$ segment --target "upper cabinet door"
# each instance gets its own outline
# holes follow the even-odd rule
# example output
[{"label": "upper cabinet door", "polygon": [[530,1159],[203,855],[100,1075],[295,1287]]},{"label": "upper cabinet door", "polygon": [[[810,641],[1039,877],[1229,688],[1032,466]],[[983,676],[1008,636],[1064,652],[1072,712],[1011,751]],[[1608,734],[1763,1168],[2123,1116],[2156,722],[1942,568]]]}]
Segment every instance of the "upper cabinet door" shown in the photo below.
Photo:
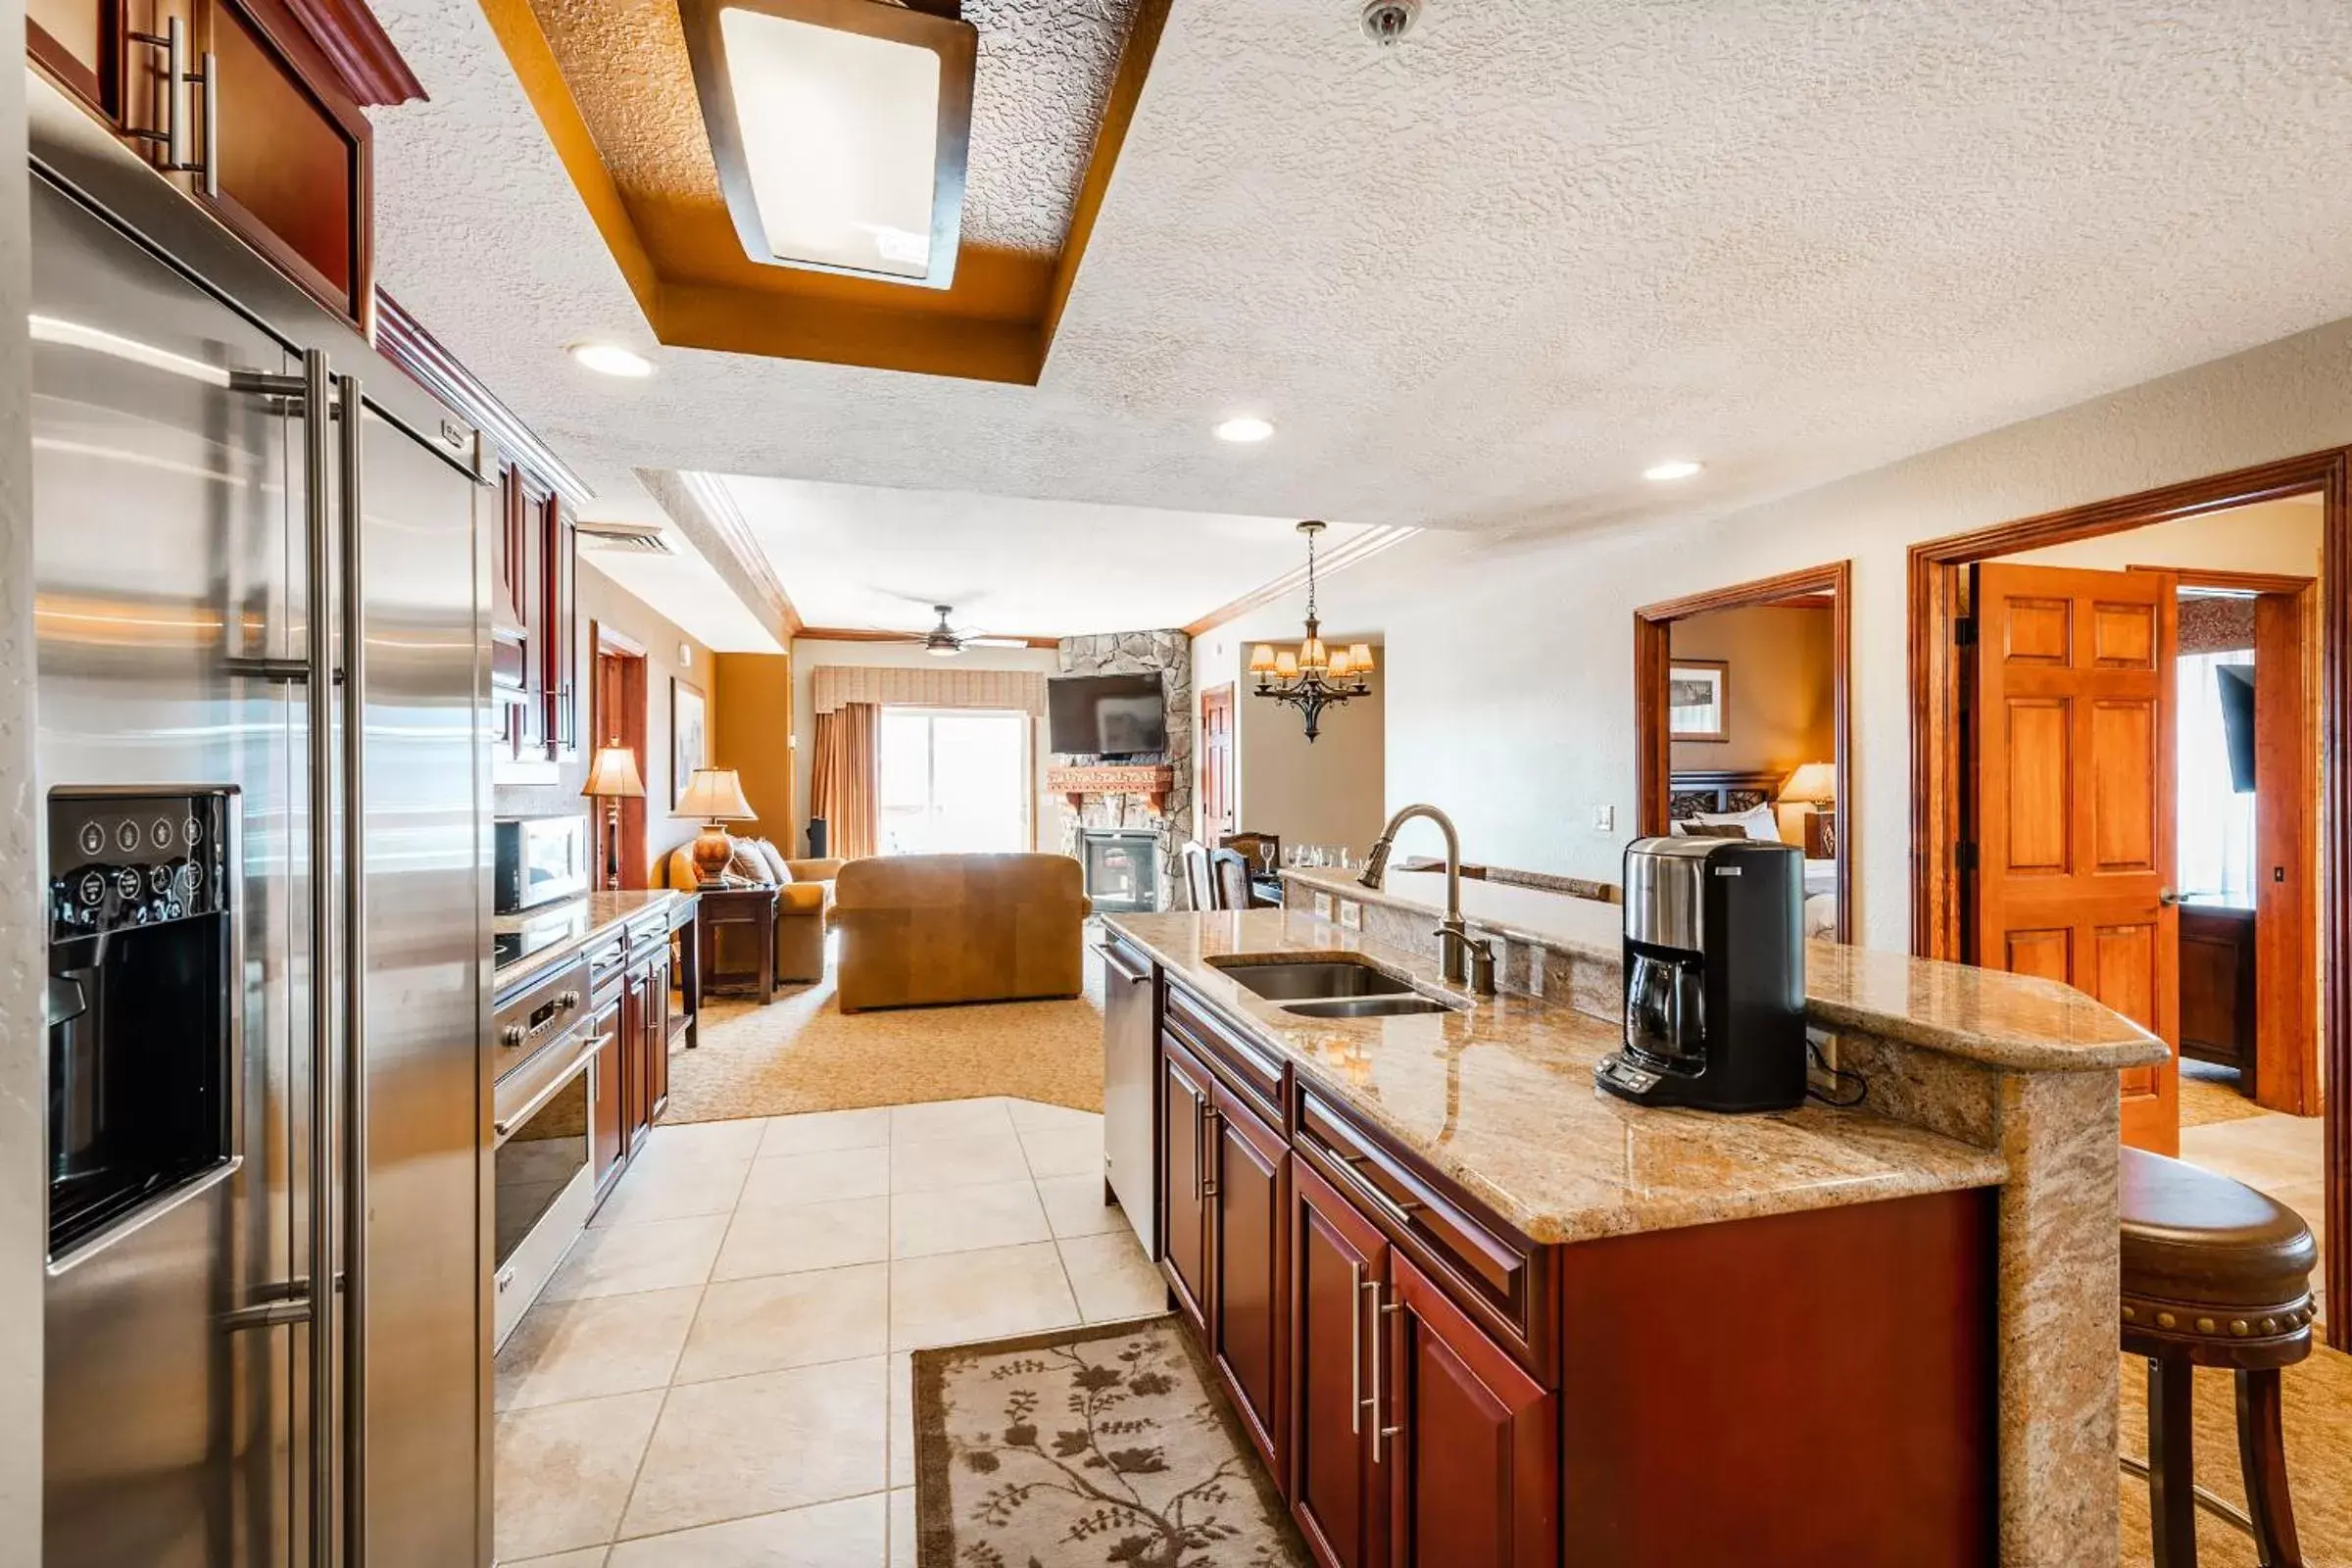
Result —
[{"label": "upper cabinet door", "polygon": [[548,757],[566,761],[579,755],[580,707],[583,697],[579,677],[579,626],[576,611],[576,534],[572,514],[558,495],[550,493],[540,507],[540,525],[544,531],[546,569],[546,634],[542,640],[543,699],[547,709],[545,743]]},{"label": "upper cabinet door", "polygon": [[27,0],[27,54],[118,130],[122,125],[124,17],[122,0]]}]

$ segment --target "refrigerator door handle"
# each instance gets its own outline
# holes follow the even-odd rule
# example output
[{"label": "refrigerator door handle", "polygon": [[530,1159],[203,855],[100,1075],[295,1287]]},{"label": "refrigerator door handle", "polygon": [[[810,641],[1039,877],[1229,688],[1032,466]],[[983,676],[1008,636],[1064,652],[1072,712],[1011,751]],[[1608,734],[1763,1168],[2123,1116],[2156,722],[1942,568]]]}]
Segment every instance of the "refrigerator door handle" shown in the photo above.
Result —
[{"label": "refrigerator door handle", "polygon": [[341,865],[344,981],[341,991],[343,1061],[342,1259],[341,1331],[343,1360],[342,1431],[344,1568],[363,1568],[365,1554],[366,1372],[366,1244],[368,1126],[365,968],[367,919],[365,758],[364,739],[366,665],[363,499],[364,401],[360,378],[347,374],[335,378],[339,448],[340,622],[343,662],[340,689],[343,809]]}]

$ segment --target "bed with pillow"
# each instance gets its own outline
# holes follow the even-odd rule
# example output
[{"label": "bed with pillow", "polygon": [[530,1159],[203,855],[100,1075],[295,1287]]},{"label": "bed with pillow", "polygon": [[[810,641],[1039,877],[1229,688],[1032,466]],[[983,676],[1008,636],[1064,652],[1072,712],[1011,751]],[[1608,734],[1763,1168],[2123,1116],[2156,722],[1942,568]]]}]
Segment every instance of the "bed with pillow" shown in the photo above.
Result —
[{"label": "bed with pillow", "polygon": [[[1785,842],[1774,802],[1785,775],[1778,772],[1674,772],[1669,783],[1669,832],[1679,836],[1740,837],[1769,842]],[[1807,937],[1834,941],[1837,927],[1837,859],[1829,858],[1808,858],[1804,863],[1804,930]]]}]

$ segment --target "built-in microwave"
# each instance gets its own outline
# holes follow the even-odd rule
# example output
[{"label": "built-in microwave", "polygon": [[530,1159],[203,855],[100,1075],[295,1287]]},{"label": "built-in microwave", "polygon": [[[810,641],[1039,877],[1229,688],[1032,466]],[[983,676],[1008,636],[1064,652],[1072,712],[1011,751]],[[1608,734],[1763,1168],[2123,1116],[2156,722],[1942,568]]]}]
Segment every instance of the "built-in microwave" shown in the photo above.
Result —
[{"label": "built-in microwave", "polygon": [[500,818],[495,825],[495,912],[507,915],[587,893],[590,885],[590,844],[587,819],[580,815]]}]

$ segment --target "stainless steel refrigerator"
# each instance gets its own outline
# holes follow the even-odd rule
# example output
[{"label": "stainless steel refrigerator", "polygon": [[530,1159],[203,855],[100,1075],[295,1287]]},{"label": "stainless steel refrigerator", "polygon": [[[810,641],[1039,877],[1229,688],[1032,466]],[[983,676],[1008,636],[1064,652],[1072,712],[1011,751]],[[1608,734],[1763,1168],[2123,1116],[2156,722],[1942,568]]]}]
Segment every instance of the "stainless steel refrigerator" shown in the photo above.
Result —
[{"label": "stainless steel refrigerator", "polygon": [[489,1562],[488,1093],[480,1052],[488,965],[487,519],[480,438],[32,75],[31,305],[38,768],[48,826],[51,1246],[46,1305],[45,1560],[74,1568],[442,1568]]}]

